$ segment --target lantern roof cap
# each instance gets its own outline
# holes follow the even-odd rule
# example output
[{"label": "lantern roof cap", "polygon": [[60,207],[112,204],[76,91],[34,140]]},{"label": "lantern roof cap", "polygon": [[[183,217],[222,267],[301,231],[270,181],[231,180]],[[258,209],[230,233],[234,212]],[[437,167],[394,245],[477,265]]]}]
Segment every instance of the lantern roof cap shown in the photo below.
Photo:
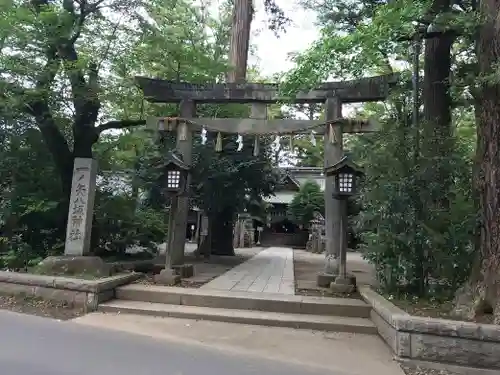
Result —
[{"label": "lantern roof cap", "polygon": [[348,171],[360,176],[364,174],[362,169],[358,165],[351,161],[349,157],[347,156],[343,156],[343,157],[340,161],[335,164],[325,168],[324,171],[326,175],[331,175],[345,171]]},{"label": "lantern roof cap", "polygon": [[175,166],[182,170],[189,171],[191,167],[182,160],[182,156],[173,151],[170,151],[166,157],[163,166],[166,167],[170,165],[174,165]]}]

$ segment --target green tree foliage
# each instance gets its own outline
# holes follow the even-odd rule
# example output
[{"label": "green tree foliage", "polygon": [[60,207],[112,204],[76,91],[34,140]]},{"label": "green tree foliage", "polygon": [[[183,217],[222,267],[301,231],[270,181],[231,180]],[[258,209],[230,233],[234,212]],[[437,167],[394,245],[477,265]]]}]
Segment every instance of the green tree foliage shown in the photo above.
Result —
[{"label": "green tree foliage", "polygon": [[301,224],[308,228],[310,221],[314,219],[316,213],[324,214],[324,194],[321,190],[320,186],[314,181],[308,181],[303,184],[293,198],[289,206],[289,213],[297,223]]},{"label": "green tree foliage", "polygon": [[293,151],[297,157],[297,166],[306,167],[324,167],[324,154],[323,139],[317,137],[315,145],[311,141],[311,135],[299,135],[294,137],[293,144]]},{"label": "green tree foliage", "polygon": [[57,209],[60,201],[61,191],[60,185],[53,183],[59,178],[54,166],[50,161],[50,156],[38,131],[32,128],[32,123],[26,118],[6,116],[0,119],[0,132],[1,136],[0,155],[0,179],[1,183],[0,204],[0,248],[3,256],[4,265],[10,268],[18,268],[23,266],[26,259],[42,259],[46,254],[47,249],[61,246],[61,241],[57,227]]},{"label": "green tree foliage", "polygon": [[[421,206],[421,214],[418,219],[415,214],[415,196],[418,202],[424,202],[428,189],[415,184],[414,174],[421,168],[421,164],[415,164],[412,153],[407,152],[414,147],[414,138],[405,123],[399,122],[395,113],[388,112],[380,132],[354,138],[350,143],[352,154],[364,168],[366,176],[359,202],[362,209],[356,220],[356,230],[361,237],[364,254],[375,264],[381,285],[387,292],[396,293],[420,294],[419,284],[423,280],[428,292],[434,296],[450,298],[458,286],[465,281],[468,276],[473,255],[473,233],[477,222],[472,197],[471,183],[473,142],[470,123],[465,122],[459,128],[455,150],[453,156],[453,189],[448,196],[449,208],[446,212],[440,212],[428,205]],[[366,106],[366,112],[383,113],[384,108],[380,106]],[[434,230],[437,221],[444,230],[438,232]],[[440,181],[427,181],[429,185]]]},{"label": "green tree foliage", "polygon": [[[174,16],[171,11],[159,3],[149,8],[153,19],[165,17],[173,18],[178,41],[190,40],[190,43],[182,43],[182,51],[164,57],[150,51],[167,51],[172,48],[172,29],[168,23],[159,23],[153,26],[147,24],[145,35],[133,48],[135,59],[127,59],[120,62],[124,73],[120,81],[122,85],[130,85],[113,109],[114,113],[120,114],[121,108],[129,108],[128,116],[139,116],[142,110],[145,116],[175,116],[178,109],[173,105],[161,106],[145,103],[141,108],[142,96],[135,90],[129,76],[139,73],[148,76],[160,76],[174,81],[201,82],[217,82],[224,78],[224,73],[228,70],[227,57],[232,7],[229,3],[222,6],[220,19],[211,19],[207,14],[197,17],[211,27],[213,34],[212,38],[207,35],[203,25],[192,26],[193,20],[186,18],[176,21],[179,16],[192,17],[192,12],[181,12]],[[261,199],[262,195],[269,195],[275,184],[275,178],[270,165],[271,140],[266,137],[259,138],[260,150],[258,157],[253,156],[254,137],[243,137],[243,148],[238,152],[237,135],[223,135],[223,152],[215,152],[216,134],[208,132],[206,144],[202,144],[202,138],[199,134],[194,137],[193,162],[194,166],[192,183],[193,203],[204,210],[210,217],[211,246],[213,253],[229,255],[234,254],[232,243],[232,221],[237,211],[247,208],[248,202]],[[249,117],[249,105],[197,105],[197,115],[203,117],[236,118]],[[151,166],[158,164],[162,155],[150,153],[146,158]],[[152,186],[150,192],[151,201],[160,201],[158,186]],[[164,140],[163,148],[167,151],[175,146],[172,138]]]},{"label": "green tree foliage", "polygon": [[[449,295],[466,279],[470,269],[476,226],[476,213],[471,186],[474,139],[470,105],[452,111],[452,102],[463,103],[470,96],[474,59],[471,49],[473,32],[478,24],[477,12],[467,3],[462,3],[450,12],[449,4],[439,8],[439,1],[363,1],[355,3],[342,0],[304,0],[306,8],[319,9],[319,20],[322,27],[320,38],[304,53],[296,56],[297,67],[285,75],[285,90],[291,94],[300,88],[308,88],[333,78],[350,79],[364,76],[397,72],[401,73],[403,91],[394,92],[384,106],[368,104],[358,113],[364,117],[375,116],[384,126],[378,134],[350,136],[344,144],[360,164],[365,165],[367,173],[366,185],[360,202],[362,206],[358,226],[365,243],[366,254],[377,266],[383,287],[392,291],[410,292],[422,295],[429,291]],[[404,41],[414,33],[416,20],[423,21],[425,29],[430,23],[445,33],[441,36],[426,41],[424,50],[425,74],[421,95],[424,106],[418,133],[411,127],[412,101],[407,83],[411,74],[411,57],[408,51],[409,43]],[[450,69],[455,73],[451,88],[447,88]],[[304,152],[304,161],[311,163],[312,152]],[[445,49],[451,35],[453,40],[451,53]],[[451,56],[451,65],[447,67],[440,63],[439,59],[446,61]],[[418,140],[421,146],[415,159],[415,146]]]},{"label": "green tree foliage", "polygon": [[[99,163],[98,187],[92,240],[95,252],[122,252],[128,247],[136,245],[153,248],[165,238],[164,207],[158,192],[156,163],[162,159],[165,150],[159,146],[157,133],[129,126],[144,124],[146,116],[177,116],[177,105],[158,105],[145,102],[133,79],[135,74],[189,82],[216,82],[222,80],[226,71],[231,7],[230,1],[222,4],[218,19],[210,16],[207,10],[187,0],[111,1],[34,1],[28,2],[1,2],[0,7],[0,126],[1,140],[0,180],[2,184],[0,223],[3,252],[14,249],[14,256],[8,255],[10,267],[20,267],[12,259],[41,258],[52,252],[62,252],[72,171],[73,158],[93,156]],[[246,139],[243,152],[234,152],[235,137],[224,137],[224,152],[215,154],[212,133],[206,145],[196,136],[194,154],[196,163],[194,183],[195,201],[210,212],[226,202],[238,209],[245,205],[247,195],[267,194],[273,186],[267,159],[269,141],[263,138],[260,157],[252,156],[253,139]],[[202,116],[240,117],[248,114],[248,107],[240,105],[228,106],[200,105],[197,113]]]}]

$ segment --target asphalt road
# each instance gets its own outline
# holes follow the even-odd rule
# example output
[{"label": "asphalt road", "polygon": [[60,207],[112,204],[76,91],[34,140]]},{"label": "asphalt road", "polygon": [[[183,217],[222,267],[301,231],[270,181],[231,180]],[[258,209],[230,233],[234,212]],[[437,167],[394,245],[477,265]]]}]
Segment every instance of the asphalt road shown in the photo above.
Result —
[{"label": "asphalt road", "polygon": [[[281,362],[241,355],[227,354],[219,350],[181,343],[176,343],[118,331],[106,330],[55,320],[5,311],[0,311],[0,375],[7,375],[229,375],[320,375],[326,372]],[[344,375],[328,371],[329,375]]]}]

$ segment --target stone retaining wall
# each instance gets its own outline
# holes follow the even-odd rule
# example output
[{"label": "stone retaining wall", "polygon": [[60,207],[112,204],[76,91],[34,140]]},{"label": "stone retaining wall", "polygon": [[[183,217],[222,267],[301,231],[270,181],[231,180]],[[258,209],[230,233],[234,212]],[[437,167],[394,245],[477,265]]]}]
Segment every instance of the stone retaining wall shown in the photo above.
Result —
[{"label": "stone retaining wall", "polygon": [[92,311],[96,310],[98,304],[114,298],[116,287],[135,281],[142,276],[138,273],[131,273],[121,274],[99,279],[89,280],[65,277],[40,275],[14,272],[0,271],[0,293],[10,295],[21,295],[42,298],[48,300],[67,302],[76,306],[82,306],[87,311]]},{"label": "stone retaining wall", "polygon": [[431,363],[444,363],[457,366],[465,366],[469,368],[459,372],[466,374],[494,374],[500,374],[500,326],[496,325],[413,316],[400,309],[389,301],[368,287],[363,286],[359,288],[360,293],[365,301],[372,306],[371,318],[377,328],[380,335],[392,350],[398,360]]}]

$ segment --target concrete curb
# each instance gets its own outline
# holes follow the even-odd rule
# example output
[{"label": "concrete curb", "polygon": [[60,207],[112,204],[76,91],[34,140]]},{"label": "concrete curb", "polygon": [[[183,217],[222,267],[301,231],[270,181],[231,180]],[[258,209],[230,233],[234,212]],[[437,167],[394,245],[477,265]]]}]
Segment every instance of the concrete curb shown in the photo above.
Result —
[{"label": "concrete curb", "polygon": [[448,364],[457,367],[463,367],[460,373],[477,375],[481,374],[490,375],[494,371],[500,374],[500,326],[442,319],[419,317],[408,314],[377,293],[367,286],[361,286],[359,291],[364,300],[372,307],[371,318],[377,328],[379,334],[392,350],[398,360],[410,363],[429,363],[429,368],[434,363]]},{"label": "concrete curb", "polygon": [[246,310],[226,309],[206,307],[179,305],[171,305],[167,304],[117,300],[104,303],[99,305],[98,310],[107,313],[125,313],[139,315],[212,321],[274,327],[285,327],[289,328],[339,332],[346,332],[366,334],[377,334],[376,328],[369,319],[332,316],[278,313]]},{"label": "concrete curb", "polygon": [[117,288],[116,297],[121,300],[137,301],[166,304],[229,309],[247,310],[294,314],[327,315],[364,318],[369,318],[370,306],[361,300],[345,298],[313,297],[266,293],[232,292],[204,289],[195,289],[136,284],[132,284]]},{"label": "concrete curb", "polygon": [[76,306],[82,306],[88,311],[95,311],[98,304],[114,298],[116,288],[122,285],[127,284],[140,278],[143,275],[139,273],[129,273],[116,275],[100,279],[92,280],[65,277],[61,277],[2,271],[0,271],[0,293],[10,295],[20,295],[34,297],[39,297],[48,300],[67,302]]}]

